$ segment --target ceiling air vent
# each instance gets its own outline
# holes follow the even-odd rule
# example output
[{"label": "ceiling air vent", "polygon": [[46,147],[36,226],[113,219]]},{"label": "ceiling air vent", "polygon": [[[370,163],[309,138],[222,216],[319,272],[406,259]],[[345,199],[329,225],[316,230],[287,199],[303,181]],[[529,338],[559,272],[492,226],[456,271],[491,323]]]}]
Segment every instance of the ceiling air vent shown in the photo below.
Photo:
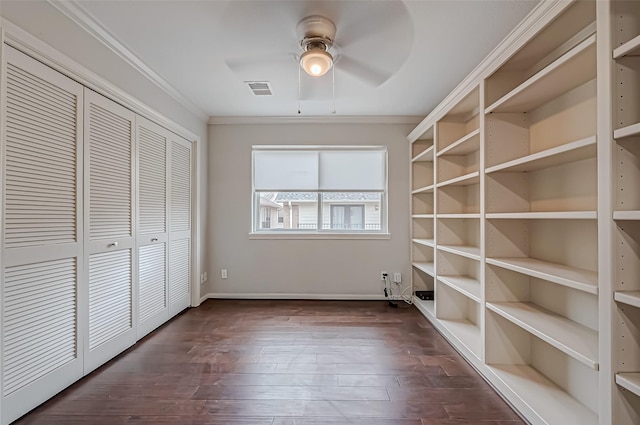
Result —
[{"label": "ceiling air vent", "polygon": [[252,91],[254,95],[261,96],[269,96],[273,94],[270,87],[269,82],[264,82],[244,81],[249,87]]}]

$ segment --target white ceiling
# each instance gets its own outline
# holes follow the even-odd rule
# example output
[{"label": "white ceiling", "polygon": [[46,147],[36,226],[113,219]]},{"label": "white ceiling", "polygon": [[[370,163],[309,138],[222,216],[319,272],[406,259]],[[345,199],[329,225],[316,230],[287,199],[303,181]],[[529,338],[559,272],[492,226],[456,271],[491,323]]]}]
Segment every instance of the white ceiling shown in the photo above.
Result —
[{"label": "white ceiling", "polygon": [[[369,0],[207,1],[137,1],[91,1],[66,2],[82,15],[86,27],[98,32],[127,58],[153,70],[157,76],[209,116],[296,116],[298,108],[298,67],[293,56],[300,53],[295,24],[310,14],[321,14],[333,20],[337,26],[335,54],[345,57],[336,61],[335,84],[335,106],[337,115],[426,115],[497,45],[536,4],[538,0],[460,0],[430,1]],[[333,109],[331,72],[319,79],[302,74],[300,107],[302,115],[330,115]],[[254,96],[243,81],[270,81],[274,96]],[[24,2],[17,2],[8,8],[3,5],[3,15],[18,25],[30,15],[16,12]],[[347,64],[351,70],[362,68],[362,72],[345,72]]]}]

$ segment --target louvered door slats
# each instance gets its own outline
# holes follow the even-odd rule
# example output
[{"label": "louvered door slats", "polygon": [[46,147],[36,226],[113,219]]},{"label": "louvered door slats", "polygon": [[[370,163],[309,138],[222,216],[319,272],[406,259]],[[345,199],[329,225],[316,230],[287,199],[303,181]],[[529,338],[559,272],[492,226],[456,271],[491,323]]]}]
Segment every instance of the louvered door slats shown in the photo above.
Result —
[{"label": "louvered door slats", "polygon": [[5,268],[3,315],[4,330],[3,339],[3,348],[4,362],[3,369],[4,383],[3,394],[7,395],[31,382],[63,364],[70,362],[76,358],[76,313],[77,272],[75,259],[64,259]]},{"label": "louvered door slats", "polygon": [[67,151],[52,149],[45,143],[38,143],[39,145],[34,145],[29,142],[25,142],[20,139],[20,146],[15,145],[7,148],[7,152],[11,153],[17,157],[22,157],[42,160],[43,159],[48,160],[55,158],[56,160],[66,164],[74,164],[77,162],[72,159],[74,158],[69,158],[69,154],[74,152],[71,150]]},{"label": "louvered door slats", "polygon": [[166,254],[165,249],[165,244],[158,244],[144,246],[139,249],[139,280],[140,302],[139,316],[141,322],[151,317],[166,307],[165,298],[166,300],[165,263]]},{"label": "louvered door slats", "polygon": [[7,133],[23,143],[29,143],[33,140],[42,145],[43,147],[63,151],[69,150],[66,138],[58,133],[47,128],[37,128],[30,124],[32,120],[23,119],[18,116],[13,116],[10,121],[7,117],[7,121],[13,124],[11,128],[7,128]]},{"label": "louvered door slats", "polygon": [[166,137],[140,125],[138,134],[139,164],[139,179],[140,189],[139,204],[140,212],[139,233],[143,234],[152,233],[165,233],[166,227]]},{"label": "louvered door slats", "polygon": [[[90,277],[89,286],[89,348],[93,350],[99,345],[124,332],[131,328],[131,257],[129,249],[119,251],[94,254],[90,256],[89,273]],[[111,296],[103,296],[107,293]]]},{"label": "louvered door slats", "polygon": [[29,100],[21,99],[9,93],[7,96],[7,106],[16,114],[21,114],[21,120],[36,120],[35,128],[43,127],[55,131],[60,134],[75,134],[75,120],[58,119],[63,116],[60,113],[65,111],[57,111],[53,112],[49,109],[44,108],[36,103]]},{"label": "louvered door slats", "polygon": [[15,85],[26,87],[28,87],[39,96],[47,97],[54,100],[60,99],[60,103],[75,104],[75,97],[63,88],[28,71],[11,63],[7,63],[7,79]]},{"label": "louvered door slats", "polygon": [[191,161],[190,149],[174,141],[172,142],[171,163],[171,173],[172,177],[171,184],[171,231],[186,231],[190,229],[191,199],[190,193]]},{"label": "louvered door slats", "polygon": [[171,289],[170,296],[170,302],[173,303],[188,298],[190,290],[190,239],[182,239],[184,240],[172,241],[170,245],[170,285]]},{"label": "louvered door slats", "polygon": [[[6,138],[5,211],[5,246],[9,248],[54,243],[69,243],[77,240],[77,171],[76,167],[77,133],[77,102],[76,97],[29,73],[20,70],[12,65],[8,65]],[[57,150],[54,156],[46,153],[51,150],[49,138],[32,135],[41,133],[42,128],[55,135]],[[49,220],[53,213],[63,218],[64,225]],[[40,210],[36,218],[33,213],[27,215],[35,218],[30,221],[24,219],[28,211]]]},{"label": "louvered door slats", "polygon": [[[20,114],[20,120],[28,122],[34,122],[33,127],[35,129],[42,129],[46,128],[63,136],[75,134],[75,121],[56,120],[59,115],[43,111],[35,111],[32,109],[35,105],[27,100],[22,100],[15,98],[9,98],[7,102],[7,108],[11,109],[13,113]],[[8,120],[8,123],[13,123],[13,120]]]},{"label": "louvered door slats", "polygon": [[90,104],[90,125],[89,129],[90,147],[90,195],[89,230],[91,239],[97,239],[127,237],[132,235],[131,211],[131,154],[132,122],[116,114],[97,105]]}]

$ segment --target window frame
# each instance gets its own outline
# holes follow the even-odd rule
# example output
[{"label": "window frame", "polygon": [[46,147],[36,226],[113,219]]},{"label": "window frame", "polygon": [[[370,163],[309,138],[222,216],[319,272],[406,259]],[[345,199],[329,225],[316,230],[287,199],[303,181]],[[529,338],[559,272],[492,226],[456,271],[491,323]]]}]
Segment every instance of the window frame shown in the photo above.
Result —
[{"label": "window frame", "polygon": [[[384,146],[356,146],[314,145],[303,146],[299,145],[253,145],[251,151],[251,229],[249,233],[250,239],[391,239],[388,230],[388,148]],[[265,191],[255,191],[255,151],[311,151],[315,152],[328,151],[372,151],[383,152],[384,157],[383,168],[384,185],[382,190],[294,190],[290,189],[270,190],[272,192],[308,192],[317,194],[317,206],[316,229],[286,229],[282,228],[260,229],[260,193]],[[349,192],[360,193],[380,193],[380,230],[323,229],[323,193],[347,193]],[[365,207],[362,212],[365,214]],[[362,222],[365,228],[366,223]]]}]

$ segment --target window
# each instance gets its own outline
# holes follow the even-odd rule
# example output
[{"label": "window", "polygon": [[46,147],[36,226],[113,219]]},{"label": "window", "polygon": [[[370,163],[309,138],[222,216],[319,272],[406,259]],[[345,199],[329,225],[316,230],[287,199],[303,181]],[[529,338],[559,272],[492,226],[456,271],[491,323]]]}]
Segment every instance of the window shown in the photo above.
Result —
[{"label": "window", "polygon": [[253,219],[252,232],[257,233],[298,233],[302,234],[325,233],[386,233],[386,174],[387,152],[385,147],[308,147],[286,146],[254,146],[252,154],[253,176]]}]

